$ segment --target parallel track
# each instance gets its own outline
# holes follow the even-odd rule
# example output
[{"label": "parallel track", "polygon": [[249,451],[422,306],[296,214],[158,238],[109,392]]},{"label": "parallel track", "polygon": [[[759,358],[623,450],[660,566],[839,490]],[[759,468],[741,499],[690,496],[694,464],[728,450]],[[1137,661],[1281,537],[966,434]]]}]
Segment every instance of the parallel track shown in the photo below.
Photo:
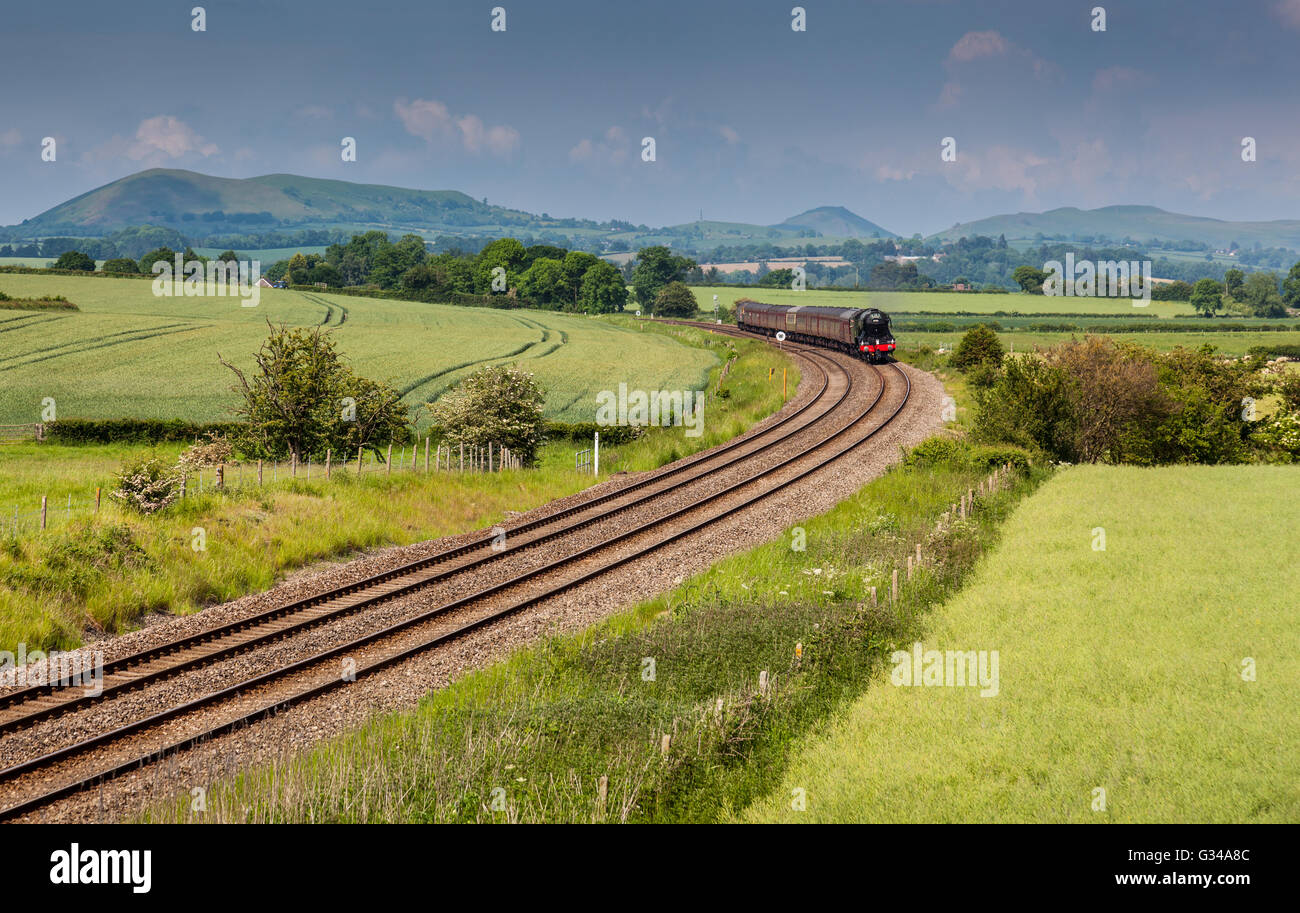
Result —
[{"label": "parallel track", "polygon": [[[59,800],[348,684],[334,669],[341,658],[372,651],[377,658],[356,668],[354,678],[361,678],[519,612],[720,521],[792,485],[848,453],[886,427],[906,406],[911,388],[905,372],[892,368],[903,384],[901,400],[881,422],[868,421],[886,391],[885,373],[870,365],[881,385],[869,406],[821,440],[770,467],[750,475],[717,492],[574,553],[355,639],[205,695],[1,770],[0,786],[45,771],[40,790],[0,811],[0,820],[17,818]],[[116,677],[99,699],[59,697],[59,687],[27,689],[0,696],[0,708],[17,711],[0,718],[0,733],[64,712],[72,712],[165,677],[285,637],[326,620],[404,595],[451,575],[563,535],[646,502],[765,451],[830,415],[847,398],[853,378],[831,358],[813,348],[792,347],[820,372],[821,388],[809,402],[767,429],[672,466],[638,482],[579,505],[515,528],[512,535],[538,530],[707,463],[713,465],[633,500],[527,539],[504,552],[484,553],[457,567],[427,572],[435,565],[490,548],[490,536],[304,600],[106,664]],[[201,709],[248,702],[250,691],[290,684],[316,670],[316,678],[250,710],[238,706],[235,715],[85,775],[78,772],[52,788],[50,770],[87,753],[119,743]],[[420,633],[434,622],[536,580],[544,585],[449,630]],[[796,427],[791,423],[827,396],[831,376],[817,361],[836,366],[849,379],[845,389],[826,410]],[[657,537],[629,553],[602,558],[598,555],[653,532]],[[569,565],[578,565],[578,574],[548,585],[541,578]],[[749,487],[757,488],[730,505],[724,502]],[[718,501],[721,509],[695,518]],[[761,438],[762,446],[746,449]]]}]

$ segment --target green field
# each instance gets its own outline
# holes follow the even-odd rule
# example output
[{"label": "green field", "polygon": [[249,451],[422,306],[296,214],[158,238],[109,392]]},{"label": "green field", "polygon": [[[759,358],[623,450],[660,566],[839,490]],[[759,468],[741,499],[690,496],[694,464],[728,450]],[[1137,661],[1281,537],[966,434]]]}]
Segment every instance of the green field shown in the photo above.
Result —
[{"label": "green field", "polygon": [[[999,693],[986,699],[970,687],[894,687],[888,670],[837,722],[806,743],[779,788],[740,817],[755,821],[852,821],[1295,822],[1300,819],[1300,710],[1294,687],[1300,679],[1299,565],[1285,557],[1300,534],[1300,471],[1290,467],[1185,467],[1150,469],[1088,466],[1063,471],[1015,511],[1002,530],[1002,543],[983,560],[966,588],[934,612],[924,636],[924,650],[999,651]],[[806,811],[791,809],[794,789],[806,789]],[[1099,526],[1105,530],[1105,551],[1095,549]],[[1254,663],[1255,681],[1243,678],[1249,660]]]},{"label": "green field", "polygon": [[37,275],[0,275],[0,290],[17,299],[60,293],[81,309],[72,313],[4,311],[0,317],[0,423],[39,422],[44,398],[53,397],[60,418],[155,417],[210,421],[230,418],[236,399],[230,389],[234,376],[217,362],[218,353],[246,370],[267,331],[267,322],[327,327],[361,375],[393,383],[411,404],[428,402],[480,365],[513,362],[534,373],[547,392],[547,417],[568,422],[593,419],[595,392],[626,383],[633,389],[699,389],[715,359],[710,353],[681,344],[668,336],[583,316],[528,310],[498,310],[263,289],[258,307],[241,307],[239,299],[227,297],[153,297],[150,281]]},{"label": "green field", "polygon": [[[1207,343],[1226,355],[1244,355],[1253,346],[1300,345],[1300,332],[1160,333],[1115,333],[1111,338],[1162,351],[1169,351],[1177,347],[1195,348]],[[1012,332],[998,333],[1003,346],[1017,352],[1030,351],[1036,347],[1047,348],[1069,340],[1071,336],[1082,338],[1086,333]],[[896,335],[901,351],[913,351],[925,345],[937,350],[940,346],[949,351],[958,343],[965,330],[953,332],[910,332]]]},{"label": "green field", "polygon": [[995,294],[943,292],[837,291],[815,289],[799,292],[788,289],[744,288],[732,286],[692,288],[703,311],[713,310],[713,295],[718,295],[719,303],[731,309],[736,299],[745,298],[776,304],[854,308],[875,307],[890,313],[926,313],[930,314],[1018,312],[1025,314],[1061,314],[1176,317],[1195,317],[1195,310],[1186,302],[1151,301],[1144,307],[1134,307],[1131,299],[1060,297],[1017,293]]}]

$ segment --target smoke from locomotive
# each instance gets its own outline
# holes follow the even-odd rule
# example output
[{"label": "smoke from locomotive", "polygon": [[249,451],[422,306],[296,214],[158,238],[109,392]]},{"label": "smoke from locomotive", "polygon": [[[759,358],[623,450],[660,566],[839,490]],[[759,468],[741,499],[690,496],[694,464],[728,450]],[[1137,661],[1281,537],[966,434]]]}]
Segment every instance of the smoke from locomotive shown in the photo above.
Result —
[{"label": "smoke from locomotive", "polygon": [[742,329],[770,336],[782,330],[787,339],[830,348],[857,355],[872,363],[881,363],[891,360],[896,345],[892,334],[888,315],[875,308],[855,309],[809,306],[791,306],[767,304],[746,299],[736,301],[737,324]]}]

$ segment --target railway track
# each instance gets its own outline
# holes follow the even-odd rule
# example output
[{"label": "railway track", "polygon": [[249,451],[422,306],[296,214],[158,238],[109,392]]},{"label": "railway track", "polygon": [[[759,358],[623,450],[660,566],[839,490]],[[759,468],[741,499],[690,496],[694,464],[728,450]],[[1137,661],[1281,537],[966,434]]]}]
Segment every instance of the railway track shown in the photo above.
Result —
[{"label": "railway track", "polygon": [[[868,405],[813,443],[714,492],[531,569],[292,662],[0,769],[0,792],[20,794],[0,812],[0,821],[22,817],[51,803],[273,715],[520,612],[714,524],[798,482],[844,456],[886,427],[906,406],[911,384],[900,369],[868,366],[880,383]],[[67,713],[76,713],[191,669],[292,636],[308,628],[413,593],[448,578],[620,515],[759,456],[779,456],[774,449],[825,422],[848,399],[853,378],[839,361],[816,349],[788,346],[816,370],[820,389],[802,407],[764,429],[661,470],[622,488],[507,531],[508,549],[494,551],[490,535],[374,576],[248,618],[119,659],[106,666],[103,696],[74,695],[65,683],[0,694],[0,735]],[[345,660],[355,663],[350,677],[338,674]],[[883,413],[876,411],[891,390]]]}]

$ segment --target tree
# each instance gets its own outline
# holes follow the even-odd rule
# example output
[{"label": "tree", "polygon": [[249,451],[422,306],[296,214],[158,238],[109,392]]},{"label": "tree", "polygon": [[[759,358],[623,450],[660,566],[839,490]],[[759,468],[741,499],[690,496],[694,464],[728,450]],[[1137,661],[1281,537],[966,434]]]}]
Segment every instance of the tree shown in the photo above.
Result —
[{"label": "tree", "polygon": [[114,258],[106,261],[101,269],[106,273],[133,274],[138,273],[138,265],[135,260],[128,258]]},{"label": "tree", "polygon": [[482,447],[503,445],[526,464],[534,463],[538,448],[544,439],[546,427],[542,411],[546,396],[531,374],[513,366],[494,365],[482,368],[463,380],[430,406],[434,426],[448,443]]},{"label": "tree", "polygon": [[567,297],[564,271],[562,261],[542,256],[532,263],[519,278],[519,289],[523,296],[545,306],[554,306],[563,303]]},{"label": "tree", "polygon": [[1198,280],[1193,288],[1190,301],[1196,311],[1206,317],[1211,317],[1222,305],[1224,287],[1214,279],[1206,277]]},{"label": "tree", "polygon": [[1042,286],[1049,275],[1044,271],[1029,265],[1020,265],[1013,271],[1013,279],[1026,293],[1042,293]]},{"label": "tree", "polygon": [[1246,280],[1241,292],[1241,300],[1255,317],[1281,317],[1286,315],[1285,305],[1278,291],[1278,280],[1276,274],[1271,272],[1254,272]]},{"label": "tree", "polygon": [[592,314],[621,312],[625,307],[629,295],[621,273],[616,267],[604,260],[599,260],[587,270],[583,278],[579,294],[579,305],[584,312]]},{"label": "tree", "polygon": [[1234,268],[1226,271],[1224,275],[1225,293],[1229,298],[1236,299],[1239,297],[1244,283],[1244,274],[1242,270]]},{"label": "tree", "polygon": [[1124,442],[1149,438],[1153,427],[1173,411],[1172,403],[1159,387],[1156,367],[1135,347],[1117,343],[1106,337],[1089,337],[1081,341],[1075,340],[1053,347],[1047,354],[1046,363],[1059,366],[1069,375],[1073,438],[1072,449],[1080,461],[1095,463],[1104,459],[1115,464],[1124,461]]},{"label": "tree", "polygon": [[216,259],[219,262],[231,264],[237,267],[239,262],[239,256],[232,250],[226,250],[219,255]]},{"label": "tree", "polygon": [[1300,262],[1296,262],[1290,269],[1286,278],[1282,283],[1284,304],[1289,308],[1295,309],[1300,308]]},{"label": "tree", "polygon": [[505,270],[506,290],[517,286],[526,256],[525,248],[520,242],[512,238],[502,238],[487,244],[476,258],[474,267],[475,291],[481,294],[490,294],[494,292],[493,284],[498,268]]},{"label": "tree", "polygon": [[387,385],[359,377],[349,369],[335,349],[333,340],[318,327],[291,329],[269,325],[270,335],[254,358],[257,370],[251,377],[218,355],[218,360],[236,375],[238,383],[233,389],[243,397],[237,413],[248,421],[247,429],[237,437],[241,449],[255,456],[305,458],[310,455],[323,456],[328,448],[338,455],[363,446],[377,452],[380,444],[407,435],[409,412],[398,391]]},{"label": "tree", "polygon": [[638,303],[645,307],[652,307],[656,301],[659,294],[669,283],[682,280],[686,272],[697,265],[694,260],[673,255],[666,246],[652,246],[640,250],[632,274],[631,284]]},{"label": "tree", "polygon": [[995,369],[1001,365],[1004,355],[1004,351],[996,333],[983,324],[967,331],[963,336],[950,360],[952,366],[963,371],[980,366],[990,366]]},{"label": "tree", "polygon": [[146,274],[153,274],[153,263],[164,261],[170,265],[174,263],[175,255],[175,251],[167,247],[160,247],[144,255],[139,262],[139,272]]},{"label": "tree", "polygon": [[773,288],[791,288],[794,274],[792,269],[784,268],[783,269],[771,270],[762,277],[758,283],[760,287]]},{"label": "tree", "polygon": [[95,270],[95,260],[80,251],[70,250],[61,254],[55,262],[53,268],[58,269],[84,271],[90,272]]},{"label": "tree", "polygon": [[1004,369],[990,388],[976,391],[977,407],[972,436],[989,443],[1010,443],[1040,451],[1057,460],[1074,461],[1075,421],[1069,387],[1069,377],[1063,368],[1034,357],[1008,359]]},{"label": "tree", "polygon": [[665,286],[654,300],[652,314],[657,317],[669,317],[686,318],[694,316],[698,308],[697,301],[691,289],[681,282],[672,282]]}]

